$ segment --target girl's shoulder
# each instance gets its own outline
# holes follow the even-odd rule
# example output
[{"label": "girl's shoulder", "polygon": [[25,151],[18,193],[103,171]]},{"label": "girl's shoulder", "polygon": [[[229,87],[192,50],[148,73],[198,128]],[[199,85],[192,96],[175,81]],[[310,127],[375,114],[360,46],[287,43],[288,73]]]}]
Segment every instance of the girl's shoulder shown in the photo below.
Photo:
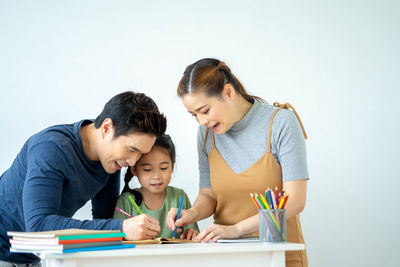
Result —
[{"label": "girl's shoulder", "polygon": [[182,189],[172,186],[167,186],[166,189],[166,195],[170,195],[177,196],[186,195],[185,191]]},{"label": "girl's shoulder", "polygon": [[119,198],[122,199],[129,199],[129,196],[135,199],[136,200],[134,195],[132,193],[128,192],[125,192],[121,194]]}]

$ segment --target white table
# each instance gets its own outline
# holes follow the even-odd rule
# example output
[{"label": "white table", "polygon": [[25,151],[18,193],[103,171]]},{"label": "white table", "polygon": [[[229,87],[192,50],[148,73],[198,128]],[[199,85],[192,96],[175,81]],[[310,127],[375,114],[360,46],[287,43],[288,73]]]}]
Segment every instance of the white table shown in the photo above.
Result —
[{"label": "white table", "polygon": [[215,266],[223,267],[240,266],[271,266],[275,267],[280,266],[285,266],[285,251],[292,250],[304,250],[304,244],[289,243],[283,242],[281,243],[200,243],[178,244],[148,245],[141,245],[131,249],[83,252],[67,254],[40,254],[41,258],[46,261],[46,267],[51,267],[62,266],[66,267],[113,266],[138,266],[142,267],[153,266],[171,266],[175,267],[182,266],[196,267]]}]

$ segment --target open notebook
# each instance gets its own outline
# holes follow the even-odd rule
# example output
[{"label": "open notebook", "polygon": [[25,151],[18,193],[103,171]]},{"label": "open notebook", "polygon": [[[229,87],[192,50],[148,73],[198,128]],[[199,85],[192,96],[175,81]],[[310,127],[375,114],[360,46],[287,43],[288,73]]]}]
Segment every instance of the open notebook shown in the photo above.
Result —
[{"label": "open notebook", "polygon": [[153,244],[169,244],[188,243],[197,243],[196,241],[184,239],[177,239],[161,237],[158,237],[158,238],[142,240],[132,241],[123,241],[123,244],[134,244],[138,245]]}]

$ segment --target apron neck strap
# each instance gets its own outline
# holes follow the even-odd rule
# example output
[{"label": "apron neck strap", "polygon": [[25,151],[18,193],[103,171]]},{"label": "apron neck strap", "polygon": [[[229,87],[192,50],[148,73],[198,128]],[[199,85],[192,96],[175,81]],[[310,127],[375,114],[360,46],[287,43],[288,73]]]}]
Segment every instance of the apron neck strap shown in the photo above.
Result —
[{"label": "apron neck strap", "polygon": [[300,124],[305,139],[307,139],[307,135],[305,131],[304,127],[300,118],[298,114],[294,108],[289,103],[281,104],[277,102],[274,102],[273,105],[277,107],[278,107],[274,112],[271,118],[271,121],[269,127],[268,145],[267,152],[271,152],[271,140],[272,130],[273,120],[277,112],[282,108],[288,109],[292,109],[298,120]]}]

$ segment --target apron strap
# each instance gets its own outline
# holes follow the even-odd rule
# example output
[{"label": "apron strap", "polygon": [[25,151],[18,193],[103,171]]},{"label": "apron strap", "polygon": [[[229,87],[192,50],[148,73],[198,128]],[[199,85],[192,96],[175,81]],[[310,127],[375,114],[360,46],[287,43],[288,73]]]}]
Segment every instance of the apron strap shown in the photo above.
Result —
[{"label": "apron strap", "polygon": [[273,105],[277,107],[278,107],[274,112],[271,118],[271,121],[269,127],[268,145],[267,152],[270,152],[271,150],[271,137],[273,120],[277,112],[282,108],[288,109],[292,109],[296,116],[300,124],[305,139],[307,139],[307,135],[305,131],[304,127],[300,118],[298,114],[294,108],[289,103],[281,104],[277,102],[274,102]]},{"label": "apron strap", "polygon": [[268,144],[267,148],[267,152],[270,153],[271,151],[271,142],[272,128],[273,120],[276,114],[282,107],[278,107],[274,112],[271,118],[271,119],[269,127]]},{"label": "apron strap", "polygon": [[210,130],[211,132],[212,143],[213,149],[215,147],[214,134],[215,133]]},{"label": "apron strap", "polygon": [[202,152],[203,152],[205,145],[207,137],[208,132],[208,128],[205,128],[205,132],[202,146],[201,151]]}]

